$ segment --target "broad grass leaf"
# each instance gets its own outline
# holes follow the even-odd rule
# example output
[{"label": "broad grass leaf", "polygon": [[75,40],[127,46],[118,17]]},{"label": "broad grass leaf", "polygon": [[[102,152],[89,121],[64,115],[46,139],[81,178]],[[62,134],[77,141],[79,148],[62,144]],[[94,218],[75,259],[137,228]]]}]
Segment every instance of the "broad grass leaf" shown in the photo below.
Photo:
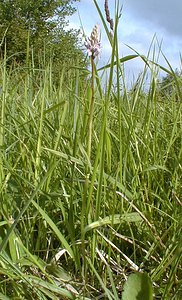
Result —
[{"label": "broad grass leaf", "polygon": [[71,281],[72,278],[71,277],[61,266],[52,262],[52,263],[47,265],[46,267],[46,271],[50,274],[57,278],[58,280],[62,281],[67,282]]},{"label": "broad grass leaf", "polygon": [[36,207],[38,211],[46,221],[52,229],[53,231],[57,236],[69,254],[73,259],[74,255],[74,254],[71,248],[66,239],[61,233],[56,225],[43,209],[33,200],[32,199],[32,204]]},{"label": "broad grass leaf", "polygon": [[130,275],[127,281],[124,285],[124,290],[122,296],[122,300],[142,300],[140,299],[148,300],[152,300],[153,298],[153,292],[151,279],[149,277],[147,273],[136,273]]},{"label": "broad grass leaf", "polygon": [[6,296],[1,293],[0,294],[0,300],[12,300],[10,298]]},{"label": "broad grass leaf", "polygon": [[70,291],[65,288],[60,287],[55,284],[52,284],[48,282],[36,277],[32,277],[31,280],[34,285],[40,289],[43,293],[47,295],[49,294],[49,297],[51,297],[51,299],[56,299],[55,295],[54,295],[55,293],[63,298],[60,299],[75,299],[75,297]]},{"label": "broad grass leaf", "polygon": [[48,151],[57,156],[61,157],[66,160],[70,162],[71,163],[77,163],[77,164],[82,166],[83,164],[84,163],[80,160],[74,157],[60,151],[58,151],[51,149],[45,147],[44,149],[43,147],[43,149]]},{"label": "broad grass leaf", "polygon": [[133,212],[131,213],[119,214],[111,215],[101,219],[90,224],[85,227],[85,233],[90,230],[95,229],[101,226],[113,224],[113,225],[118,224],[120,224],[122,222],[137,222],[142,221],[142,219],[138,212]]},{"label": "broad grass leaf", "polygon": [[[125,62],[133,59],[136,58],[141,57],[139,55],[135,54],[133,55],[128,55],[124,57],[123,57],[120,59],[119,60],[120,63],[124,63]],[[98,69],[97,71],[102,71],[103,70],[111,67],[111,64],[108,64]],[[115,65],[117,64],[117,61],[116,61],[112,64]]]}]

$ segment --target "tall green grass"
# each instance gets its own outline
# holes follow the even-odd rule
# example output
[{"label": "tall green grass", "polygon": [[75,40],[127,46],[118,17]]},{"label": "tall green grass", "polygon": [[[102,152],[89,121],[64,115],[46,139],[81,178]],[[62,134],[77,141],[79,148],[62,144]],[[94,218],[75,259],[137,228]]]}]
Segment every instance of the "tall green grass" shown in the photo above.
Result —
[{"label": "tall green grass", "polygon": [[[65,69],[60,73],[60,81],[54,84],[52,62],[40,63],[40,68],[35,68],[31,60],[27,60],[27,65],[23,68],[10,69],[6,67],[6,57],[1,61],[0,70],[1,101],[0,144],[0,200],[0,299],[121,299],[122,289],[129,273],[146,271],[152,279],[155,299],[180,299],[182,292],[181,240],[182,144],[181,85],[169,63],[165,71],[173,75],[176,87],[168,100],[160,96],[156,70],[163,69],[158,63],[136,53],[123,58],[119,58],[117,27],[119,21],[120,9],[117,3],[114,36],[111,40],[104,15],[94,0],[111,44],[112,52],[110,64],[99,70],[95,65],[94,84],[90,85],[90,78],[87,71],[76,67],[69,71]],[[133,88],[127,91],[123,64],[139,56],[145,63],[145,70]],[[146,74],[151,73],[150,90],[145,90]],[[104,87],[101,80],[104,69],[108,71],[108,79]],[[94,106],[91,122],[89,111],[94,91]]]}]

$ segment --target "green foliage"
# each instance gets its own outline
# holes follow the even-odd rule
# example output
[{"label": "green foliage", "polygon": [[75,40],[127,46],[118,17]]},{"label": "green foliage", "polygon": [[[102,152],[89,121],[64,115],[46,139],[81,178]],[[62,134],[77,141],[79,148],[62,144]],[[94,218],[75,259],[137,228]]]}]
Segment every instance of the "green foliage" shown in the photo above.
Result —
[{"label": "green foliage", "polygon": [[175,71],[169,74],[166,74],[159,82],[159,91],[158,91],[161,96],[162,97],[167,100],[168,99],[173,95],[176,96],[176,99],[179,100],[181,99],[176,82],[177,80],[179,83],[181,87],[182,77],[180,71],[176,69]]},{"label": "green foliage", "polygon": [[124,285],[124,291],[122,296],[122,300],[139,300],[143,299],[148,300],[152,300],[153,298],[153,293],[152,284],[151,280],[147,274],[148,273],[136,273],[130,275],[127,281]]},{"label": "green foliage", "polygon": [[9,63],[16,61],[16,63],[21,63],[26,61],[33,56],[34,64],[41,66],[40,65],[40,57],[44,56],[44,60],[49,61],[51,56],[52,61],[57,68],[63,65],[72,65],[73,60],[77,61],[81,64],[84,57],[79,44],[78,31],[70,30],[66,30],[66,17],[72,14],[75,10],[72,5],[74,2],[80,0],[66,0],[68,1],[56,0],[47,1],[41,0],[36,1],[12,0],[0,1],[0,21],[1,25],[0,30],[1,50],[1,54],[4,55],[5,49],[6,46],[6,56],[8,59]]},{"label": "green foliage", "polygon": [[[136,53],[119,59],[116,29],[112,40],[106,25],[104,23],[112,48],[111,62],[100,70],[94,65],[94,79],[90,87],[90,79],[83,81],[83,77],[88,70],[81,67],[69,69],[63,68],[58,82],[54,80],[52,58],[47,62],[43,53],[39,58],[41,67],[37,69],[33,59],[27,62],[32,66],[27,68],[8,68],[6,59],[0,62],[0,232],[0,298],[5,299],[28,299],[32,300],[49,299],[106,299],[117,300],[121,299],[124,284],[130,273],[143,272],[144,275],[131,275],[131,291],[136,284],[142,290],[141,281],[148,282],[148,291],[151,287],[149,276],[153,284],[153,292],[156,299],[181,299],[182,258],[181,235],[181,196],[182,192],[181,179],[182,134],[181,121],[182,102],[177,102],[174,93],[170,97],[170,101],[159,102],[155,63]],[[123,64],[138,57],[146,63],[144,70],[133,89],[127,91]],[[166,72],[173,74],[177,90],[180,96],[180,85],[169,63]],[[145,80],[151,70],[151,80],[149,89],[146,93]],[[108,76],[103,90],[102,83],[102,72],[108,70]],[[120,16],[116,9],[116,24]],[[94,1],[100,13],[98,3]],[[94,106],[92,106],[94,90]]]}]

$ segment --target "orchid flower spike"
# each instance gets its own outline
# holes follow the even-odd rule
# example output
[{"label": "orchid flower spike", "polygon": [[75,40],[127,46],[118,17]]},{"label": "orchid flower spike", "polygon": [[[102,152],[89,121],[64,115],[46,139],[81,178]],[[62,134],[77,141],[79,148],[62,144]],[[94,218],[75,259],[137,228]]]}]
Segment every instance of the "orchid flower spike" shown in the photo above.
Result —
[{"label": "orchid flower spike", "polygon": [[94,59],[98,56],[101,50],[100,36],[100,32],[99,27],[100,26],[96,25],[95,26],[93,29],[90,37],[86,39],[85,47],[86,47],[88,55],[92,57]]}]

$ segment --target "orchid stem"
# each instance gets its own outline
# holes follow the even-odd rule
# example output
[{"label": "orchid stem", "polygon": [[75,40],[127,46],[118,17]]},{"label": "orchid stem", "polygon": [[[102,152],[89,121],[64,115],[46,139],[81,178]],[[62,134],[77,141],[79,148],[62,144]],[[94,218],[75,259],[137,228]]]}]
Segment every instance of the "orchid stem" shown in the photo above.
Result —
[{"label": "orchid stem", "polygon": [[91,83],[92,95],[91,100],[89,113],[88,126],[88,143],[87,152],[88,160],[90,160],[91,156],[91,151],[92,139],[92,135],[93,119],[94,106],[95,98],[95,85],[94,87],[95,72],[94,59],[95,58],[91,57],[92,76]]}]

